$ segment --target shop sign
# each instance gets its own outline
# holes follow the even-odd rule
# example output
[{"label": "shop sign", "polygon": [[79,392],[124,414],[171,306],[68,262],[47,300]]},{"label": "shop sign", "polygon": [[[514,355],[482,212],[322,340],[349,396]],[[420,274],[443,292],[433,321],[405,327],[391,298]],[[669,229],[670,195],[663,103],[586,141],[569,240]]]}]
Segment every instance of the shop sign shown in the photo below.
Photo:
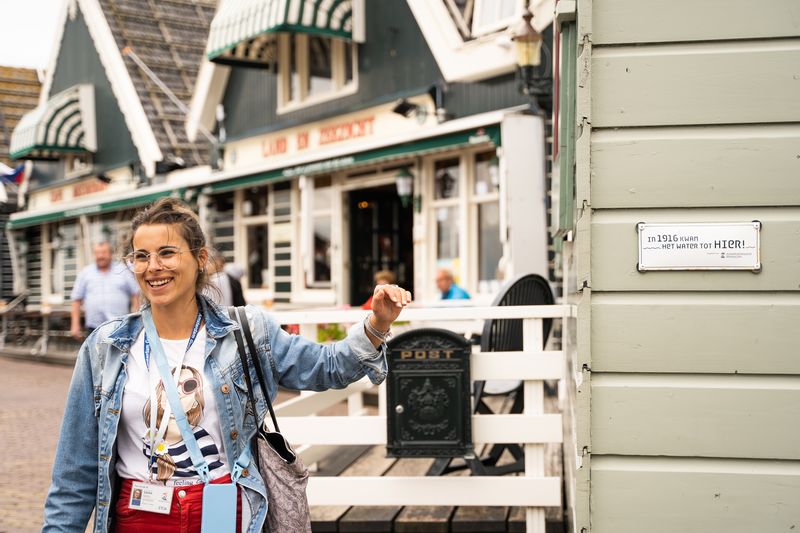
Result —
[{"label": "shop sign", "polygon": [[637,267],[640,272],[663,270],[749,270],[757,272],[761,270],[760,251],[760,235],[761,223],[757,221],[735,223],[637,223],[639,239],[639,262]]},{"label": "shop sign", "polygon": [[29,204],[29,208],[38,209],[51,205],[70,201],[108,191],[110,185],[93,177],[67,186],[52,188],[41,192],[32,194]]},{"label": "shop sign", "polygon": [[[252,165],[262,163],[266,160],[277,162],[320,149],[358,144],[364,141],[385,138],[400,134],[436,126],[434,114],[430,109],[424,124],[392,112],[393,104],[388,104],[352,113],[345,114],[327,120],[286,129],[279,132],[229,143],[226,147],[226,162],[228,168]],[[426,109],[430,106],[430,96],[422,96],[407,99]]]}]

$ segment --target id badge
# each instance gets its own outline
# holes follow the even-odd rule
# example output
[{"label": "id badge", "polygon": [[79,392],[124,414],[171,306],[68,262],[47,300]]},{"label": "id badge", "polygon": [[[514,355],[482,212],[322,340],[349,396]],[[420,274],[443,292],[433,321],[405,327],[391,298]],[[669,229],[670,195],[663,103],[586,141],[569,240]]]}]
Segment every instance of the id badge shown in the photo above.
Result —
[{"label": "id badge", "polygon": [[237,497],[237,488],[235,484],[228,484],[206,484],[203,490],[202,515],[201,533],[236,533]]},{"label": "id badge", "polygon": [[165,514],[170,514],[171,502],[173,495],[173,488],[169,487],[142,482],[134,482],[131,489],[131,493],[128,505],[129,509]]}]

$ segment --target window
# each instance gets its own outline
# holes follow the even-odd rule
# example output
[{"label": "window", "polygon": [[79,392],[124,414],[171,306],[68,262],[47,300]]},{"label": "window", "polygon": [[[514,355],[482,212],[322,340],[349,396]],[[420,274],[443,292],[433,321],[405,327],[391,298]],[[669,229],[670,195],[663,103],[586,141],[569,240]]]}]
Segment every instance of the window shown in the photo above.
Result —
[{"label": "window", "polygon": [[500,190],[501,184],[499,164],[495,149],[465,151],[457,156],[434,161],[430,167],[433,174],[431,200],[428,207],[431,230],[429,250],[432,256],[430,269],[445,268],[451,270],[459,283],[472,293],[492,294],[498,291],[503,277],[502,260],[504,253],[504,243],[502,237],[503,219],[500,207]]},{"label": "window", "polygon": [[274,301],[289,302],[291,294],[291,275],[292,255],[291,182],[282,182],[277,184],[251,187],[237,192],[241,201],[240,213],[243,232],[239,242],[244,246],[243,254],[238,256],[246,267],[246,279],[242,280],[243,287],[252,290],[262,289],[270,291]]},{"label": "window", "polygon": [[305,287],[310,288],[331,288],[332,216],[332,192],[330,175],[322,177],[301,179],[301,217],[300,226],[305,233],[302,237],[302,254],[304,259]]},{"label": "window", "polygon": [[479,35],[494,32],[502,29],[510,25],[520,14],[521,2],[518,0],[475,0],[474,9],[472,19],[472,35]]},{"label": "window", "polygon": [[64,164],[64,174],[65,178],[77,177],[89,173],[92,167],[92,158],[91,154],[83,153],[85,154],[67,154],[62,160]]},{"label": "window", "polygon": [[460,158],[452,158],[434,162],[434,200],[431,205],[434,211],[436,253],[436,267],[451,270],[454,276],[459,279],[461,275],[460,262],[460,217],[459,192],[461,188]]},{"label": "window", "polygon": [[271,277],[268,269],[269,265],[269,228],[268,224],[255,224],[246,226],[247,252],[247,264],[248,288],[267,288],[271,286]]},{"label": "window", "polygon": [[340,39],[302,34],[288,34],[280,36],[279,42],[282,59],[279,63],[279,110],[318,102],[355,92],[356,62],[356,46],[351,42]]},{"label": "window", "polygon": [[499,181],[499,162],[494,152],[484,152],[476,155],[474,161],[474,182],[471,201],[476,212],[478,277],[478,292],[484,293],[497,291],[499,287],[500,270],[499,265],[503,252],[500,236]]},{"label": "window", "polygon": [[76,249],[78,242],[78,226],[73,220],[72,222],[54,223],[49,226],[49,241],[46,245],[49,254],[50,282],[49,291],[50,295],[49,304],[60,304],[68,299],[77,276],[78,266]]}]

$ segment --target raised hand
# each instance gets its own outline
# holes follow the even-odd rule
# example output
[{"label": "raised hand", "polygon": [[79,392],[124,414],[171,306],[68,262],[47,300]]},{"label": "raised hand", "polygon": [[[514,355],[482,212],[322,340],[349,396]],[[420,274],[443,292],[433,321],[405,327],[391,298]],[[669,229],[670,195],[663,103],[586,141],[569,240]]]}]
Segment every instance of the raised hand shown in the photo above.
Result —
[{"label": "raised hand", "polygon": [[[371,305],[372,315],[368,318],[371,326],[381,333],[389,331],[391,325],[401,313],[402,309],[412,301],[412,296],[410,292],[396,285],[388,285],[384,284],[375,286]],[[384,340],[374,335],[370,335],[379,341]]]}]

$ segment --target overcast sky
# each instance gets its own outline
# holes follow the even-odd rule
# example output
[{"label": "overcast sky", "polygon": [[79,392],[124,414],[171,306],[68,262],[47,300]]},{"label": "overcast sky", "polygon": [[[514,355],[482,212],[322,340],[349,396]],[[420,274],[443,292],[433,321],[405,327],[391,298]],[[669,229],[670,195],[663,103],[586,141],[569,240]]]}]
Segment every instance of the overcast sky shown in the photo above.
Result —
[{"label": "overcast sky", "polygon": [[0,0],[0,66],[24,67],[44,69],[47,65],[52,51],[56,24],[61,11],[64,0]]}]

